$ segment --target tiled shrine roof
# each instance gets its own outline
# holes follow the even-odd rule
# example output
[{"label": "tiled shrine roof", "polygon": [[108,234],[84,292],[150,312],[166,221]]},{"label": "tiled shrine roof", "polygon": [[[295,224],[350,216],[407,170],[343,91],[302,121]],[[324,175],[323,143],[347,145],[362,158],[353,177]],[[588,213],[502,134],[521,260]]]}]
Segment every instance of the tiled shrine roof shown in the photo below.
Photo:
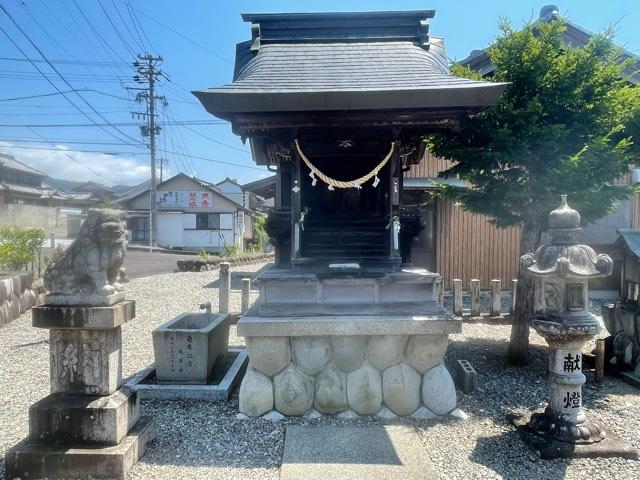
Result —
[{"label": "tiled shrine roof", "polygon": [[472,107],[481,108],[493,104],[507,84],[458,78],[450,74],[443,39],[428,36],[428,18],[433,17],[433,11],[316,14],[281,14],[243,15],[244,20],[252,22],[253,40],[237,44],[235,73],[232,83],[216,88],[194,92],[209,112],[222,117],[228,112],[255,112],[421,108],[440,109]]}]

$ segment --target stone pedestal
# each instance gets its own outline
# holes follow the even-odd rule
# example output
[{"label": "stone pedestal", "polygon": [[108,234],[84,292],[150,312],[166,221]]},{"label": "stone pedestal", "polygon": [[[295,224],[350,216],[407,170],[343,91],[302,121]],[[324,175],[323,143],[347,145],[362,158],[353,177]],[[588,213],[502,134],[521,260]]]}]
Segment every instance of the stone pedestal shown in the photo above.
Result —
[{"label": "stone pedestal", "polygon": [[125,478],[127,472],[144,453],[147,442],[154,438],[153,419],[140,416],[136,391],[121,387],[122,381],[121,359],[122,355],[121,325],[136,316],[134,301],[124,301],[114,305],[97,307],[48,305],[33,308],[33,326],[50,329],[50,374],[51,394],[31,406],[29,413],[29,436],[6,453],[5,460],[8,478],[92,479],[105,478]]},{"label": "stone pedestal", "polygon": [[453,381],[442,361],[447,347],[449,334],[461,332],[461,322],[448,314],[436,300],[432,282],[440,276],[421,269],[408,269],[400,272],[382,273],[366,273],[361,278],[338,278],[313,274],[269,272],[258,279],[262,292],[256,306],[238,321],[238,334],[246,338],[249,366],[240,389],[240,412],[250,416],[260,416],[274,409],[285,415],[302,415],[313,409],[325,414],[402,416],[423,415],[426,407],[433,417],[447,414],[456,408],[456,393]]}]

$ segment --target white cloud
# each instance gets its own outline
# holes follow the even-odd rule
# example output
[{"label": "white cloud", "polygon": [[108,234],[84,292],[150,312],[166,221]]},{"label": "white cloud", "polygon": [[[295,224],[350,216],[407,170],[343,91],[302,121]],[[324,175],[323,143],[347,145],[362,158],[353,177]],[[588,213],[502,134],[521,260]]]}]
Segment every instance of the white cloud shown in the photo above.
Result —
[{"label": "white cloud", "polygon": [[95,152],[78,152],[67,146],[58,143],[55,147],[60,151],[51,150],[55,148],[49,144],[33,145],[41,148],[52,149],[47,150],[35,148],[17,148],[9,142],[0,141],[0,153],[13,155],[17,160],[52,177],[63,179],[79,181],[95,181],[105,185],[122,184],[134,185],[147,180],[150,176],[150,167],[148,163],[148,158],[141,157],[137,158],[126,156]]}]

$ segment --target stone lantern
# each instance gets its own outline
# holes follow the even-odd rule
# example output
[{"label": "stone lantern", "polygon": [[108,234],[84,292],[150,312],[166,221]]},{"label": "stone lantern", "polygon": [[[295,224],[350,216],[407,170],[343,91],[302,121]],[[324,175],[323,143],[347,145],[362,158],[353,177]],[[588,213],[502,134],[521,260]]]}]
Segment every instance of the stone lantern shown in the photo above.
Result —
[{"label": "stone lantern", "polygon": [[580,213],[568,206],[566,195],[562,195],[562,205],[550,213],[548,223],[551,240],[549,244],[543,245],[533,254],[526,254],[521,257],[521,268],[528,274],[536,277],[535,312],[530,325],[549,343],[549,387],[550,395],[548,407],[542,412],[534,413],[526,424],[521,418],[513,420],[528,441],[540,452],[543,459],[557,457],[615,455],[635,457],[636,452],[631,450],[614,437],[597,421],[587,418],[582,407],[582,385],[587,381],[583,372],[582,346],[602,330],[601,322],[588,311],[588,279],[611,275],[614,261],[607,255],[597,255],[591,247],[578,243],[580,219]]}]

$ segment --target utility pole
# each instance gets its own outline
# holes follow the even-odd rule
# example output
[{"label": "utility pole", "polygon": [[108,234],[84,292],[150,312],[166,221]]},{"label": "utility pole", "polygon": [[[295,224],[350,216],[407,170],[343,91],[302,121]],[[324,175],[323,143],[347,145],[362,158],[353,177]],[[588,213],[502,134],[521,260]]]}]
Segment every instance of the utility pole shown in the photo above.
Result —
[{"label": "utility pole", "polygon": [[146,102],[146,112],[132,112],[133,117],[146,119],[146,124],[140,126],[142,137],[149,137],[150,159],[151,174],[150,189],[149,251],[153,252],[153,247],[157,245],[157,204],[156,187],[157,183],[156,176],[156,137],[160,131],[160,127],[156,125],[156,100],[161,100],[166,106],[166,97],[155,95],[156,81],[160,76],[164,76],[163,72],[158,68],[158,64],[163,61],[162,57],[155,57],[149,54],[138,55],[138,59],[133,64],[138,73],[133,79],[137,83],[145,86],[141,88],[127,88],[131,90],[137,90],[136,98],[137,102]]},{"label": "utility pole", "polygon": [[168,159],[161,158],[159,161],[160,163],[160,183],[164,182],[163,181],[163,176],[164,166],[168,164]]}]

